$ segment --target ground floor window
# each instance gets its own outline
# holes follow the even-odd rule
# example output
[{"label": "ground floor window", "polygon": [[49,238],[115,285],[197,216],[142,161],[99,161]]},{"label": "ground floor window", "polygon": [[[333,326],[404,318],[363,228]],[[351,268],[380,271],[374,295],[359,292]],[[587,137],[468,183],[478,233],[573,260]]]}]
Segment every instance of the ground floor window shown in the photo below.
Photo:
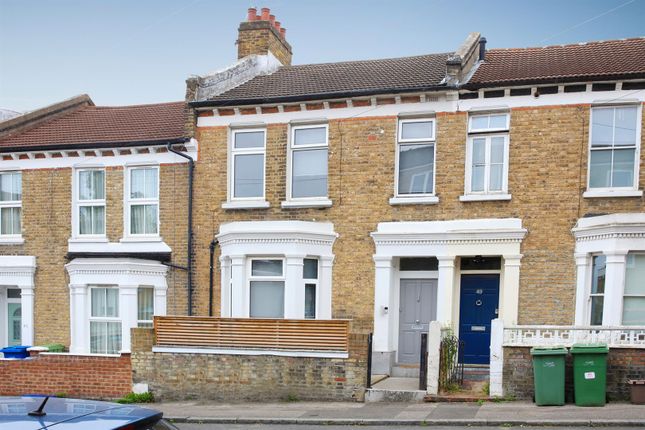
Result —
[{"label": "ground floor window", "polygon": [[303,274],[305,293],[305,319],[316,319],[316,300],[318,281],[318,259],[307,258],[304,259]]},{"label": "ground floor window", "polygon": [[622,321],[624,325],[645,325],[645,253],[629,253],[626,260],[625,283]]},{"label": "ground floor window", "polygon": [[119,291],[117,287],[90,287],[90,309],[90,353],[103,354],[118,354],[121,349],[122,339],[121,321],[119,318]]},{"label": "ground floor window", "polygon": [[154,288],[147,286],[138,287],[137,296],[137,306],[138,310],[137,315],[137,327],[153,327],[154,303]]},{"label": "ground floor window", "polygon": [[592,273],[591,284],[590,303],[591,307],[590,316],[590,325],[602,325],[603,315],[605,286],[606,268],[606,257],[603,255],[596,255],[592,257]]},{"label": "ground floor window", "polygon": [[285,286],[284,273],[284,261],[281,259],[251,259],[250,288],[250,317],[255,318],[284,318],[284,290]]},{"label": "ground floor window", "polygon": [[6,310],[7,320],[6,322],[7,326],[7,344],[10,346],[21,344],[22,334],[22,317],[21,294],[20,289],[16,288],[7,288],[7,306]]}]

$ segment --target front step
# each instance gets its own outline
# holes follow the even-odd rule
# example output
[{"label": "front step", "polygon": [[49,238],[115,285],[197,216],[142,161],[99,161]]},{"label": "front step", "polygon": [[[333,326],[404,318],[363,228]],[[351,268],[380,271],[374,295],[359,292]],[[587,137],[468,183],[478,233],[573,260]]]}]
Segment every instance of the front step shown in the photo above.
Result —
[{"label": "front step", "polygon": [[365,402],[369,403],[372,402],[421,402],[428,393],[424,390],[418,390],[418,378],[404,378],[390,377],[376,384],[365,392]]},{"label": "front step", "polygon": [[403,378],[419,378],[420,373],[419,364],[396,364],[392,366],[391,375],[392,377]]},{"label": "front step", "polygon": [[489,366],[485,365],[464,365],[464,381],[485,381],[489,380],[490,371]]}]

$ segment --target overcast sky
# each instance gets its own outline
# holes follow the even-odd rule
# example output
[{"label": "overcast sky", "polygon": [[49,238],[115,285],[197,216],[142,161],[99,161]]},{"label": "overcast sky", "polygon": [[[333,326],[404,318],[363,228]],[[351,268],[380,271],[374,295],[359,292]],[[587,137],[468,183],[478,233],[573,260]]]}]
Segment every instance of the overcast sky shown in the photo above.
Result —
[{"label": "overcast sky", "polygon": [[287,39],[293,47],[293,63],[299,64],[415,55],[454,51],[470,32],[479,31],[487,38],[489,48],[537,46],[645,36],[645,0],[391,0],[264,0],[260,2],[244,0],[0,0],[0,107],[23,111],[34,109],[83,93],[89,94],[97,105],[118,105],[183,100],[185,80],[190,74],[202,74],[225,67],[236,60],[235,42],[239,23],[244,20],[248,6],[269,7],[287,30]]}]

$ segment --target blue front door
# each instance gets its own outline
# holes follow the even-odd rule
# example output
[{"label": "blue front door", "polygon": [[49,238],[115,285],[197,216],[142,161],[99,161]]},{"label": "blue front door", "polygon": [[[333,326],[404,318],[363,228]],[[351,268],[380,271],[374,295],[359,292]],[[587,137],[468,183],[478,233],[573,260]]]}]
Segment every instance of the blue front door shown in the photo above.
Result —
[{"label": "blue front door", "polygon": [[491,319],[497,318],[499,298],[499,274],[478,274],[468,275],[464,274],[461,278],[460,313],[459,337],[464,343],[464,364],[489,364]]}]

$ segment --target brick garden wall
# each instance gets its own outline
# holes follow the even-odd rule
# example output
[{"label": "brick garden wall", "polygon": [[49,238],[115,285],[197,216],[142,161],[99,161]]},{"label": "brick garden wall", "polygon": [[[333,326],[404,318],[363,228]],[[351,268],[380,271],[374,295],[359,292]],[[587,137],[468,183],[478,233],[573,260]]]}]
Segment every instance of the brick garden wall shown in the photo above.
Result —
[{"label": "brick garden wall", "polygon": [[194,399],[221,400],[229,402],[244,401],[307,400],[362,400],[365,384],[366,336],[354,335],[350,337],[350,358],[344,359],[289,357],[201,354],[163,353],[151,353],[153,342],[153,329],[133,329],[132,367],[133,371],[133,383],[146,383],[157,400],[190,400]]},{"label": "brick garden wall", "polygon": [[[609,401],[628,400],[630,395],[630,388],[625,381],[632,379],[645,379],[645,350],[641,349],[619,348],[610,349],[607,360],[607,397]],[[503,376],[504,392],[506,396],[513,396],[519,399],[532,399],[534,394],[532,359],[530,353],[530,347],[504,347],[504,372]],[[570,354],[566,358],[565,383],[566,402],[573,402],[573,379],[572,358]]]},{"label": "brick garden wall", "polygon": [[18,396],[28,394],[36,394],[63,395],[71,397],[109,399],[119,398],[131,392],[132,388],[131,377],[132,372],[130,354],[123,354],[119,357],[84,356],[63,354],[43,354],[23,360],[0,360],[0,396]]}]

